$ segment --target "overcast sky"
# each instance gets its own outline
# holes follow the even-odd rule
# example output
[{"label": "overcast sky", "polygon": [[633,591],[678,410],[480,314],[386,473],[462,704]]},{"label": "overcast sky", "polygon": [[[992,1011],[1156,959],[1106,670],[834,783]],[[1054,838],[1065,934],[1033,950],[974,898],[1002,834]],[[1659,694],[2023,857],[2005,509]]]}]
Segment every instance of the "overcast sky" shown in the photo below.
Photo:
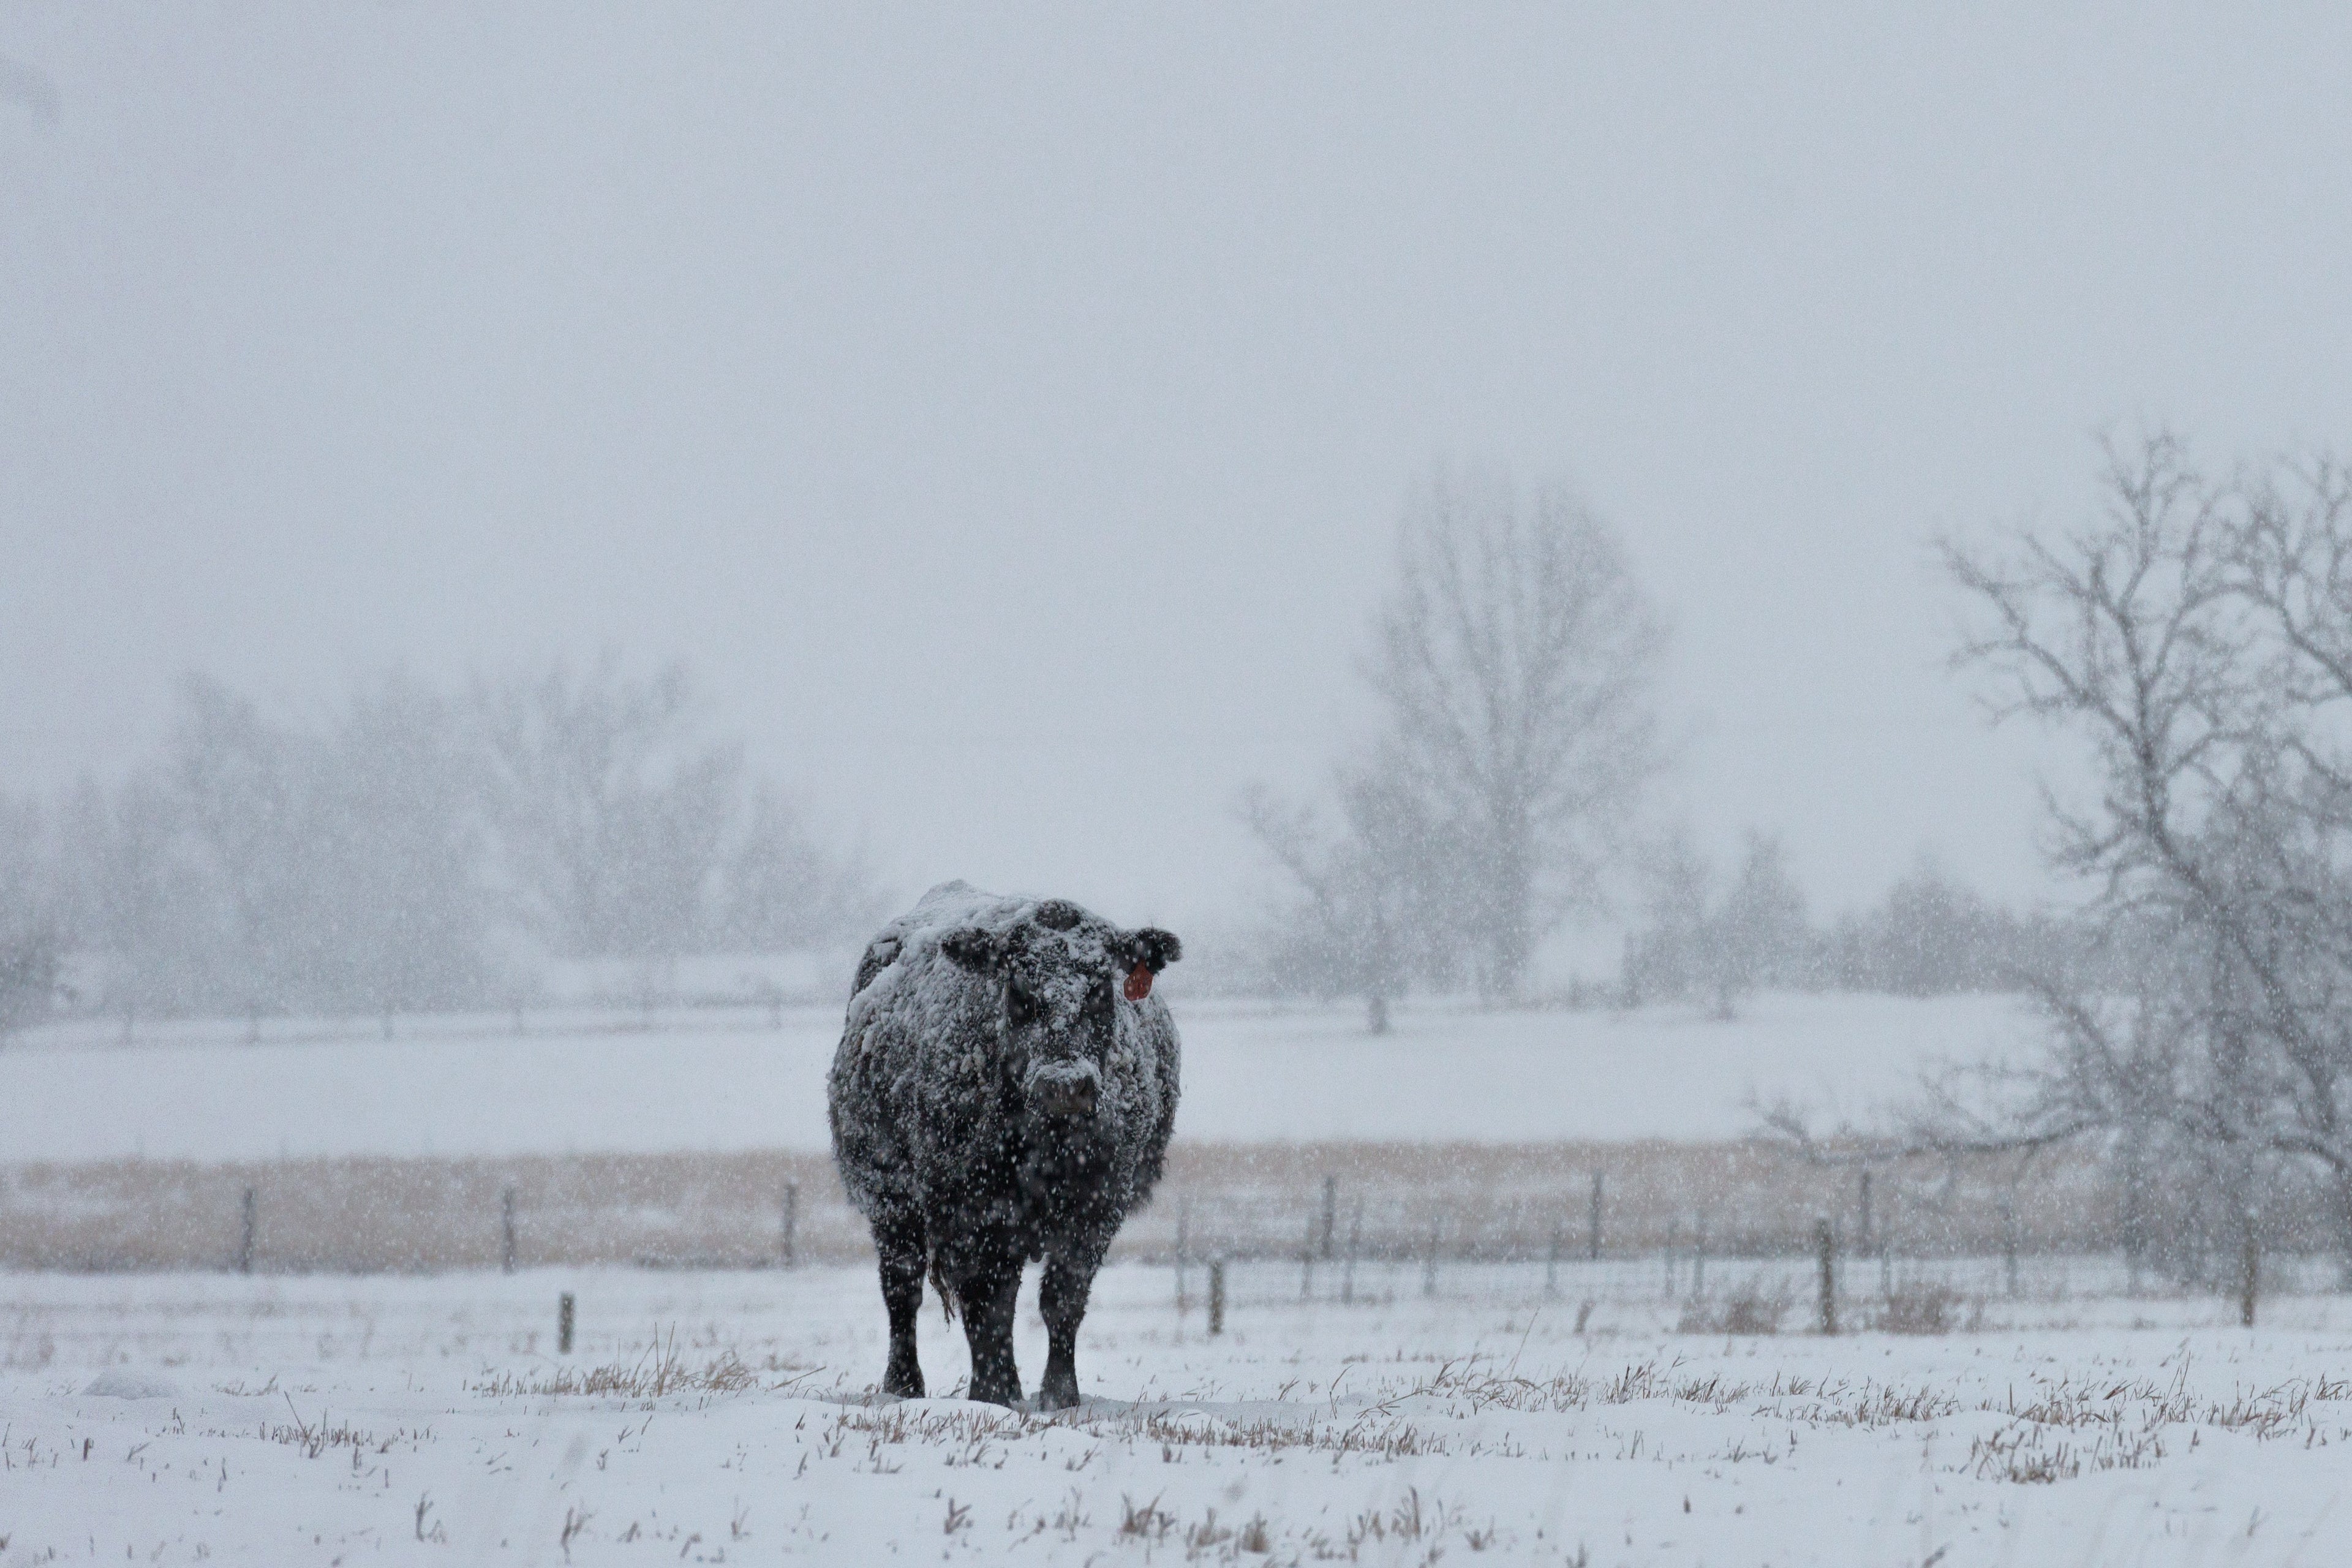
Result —
[{"label": "overcast sky", "polygon": [[1440,459],[1568,480],[1622,531],[1675,632],[1667,707],[1684,763],[1663,802],[1724,849],[1746,823],[1779,828],[1822,908],[1870,899],[1926,847],[1996,893],[2036,897],[2032,736],[1987,733],[1944,664],[1953,608],[1927,550],[1937,531],[2068,517],[2088,492],[2097,431],[2168,421],[2211,456],[2352,436],[2352,11],[2338,7],[1587,7],[297,5],[128,7],[0,5],[0,778],[37,788],[151,752],[177,674],[201,668],[298,713],[393,661],[438,678],[614,646],[643,667],[682,657],[702,676],[710,718],[911,890],[942,876],[1074,894],[1122,920],[1216,921],[1252,877],[1233,798],[1253,778],[1303,787],[1366,717],[1351,675],[1408,488]]}]

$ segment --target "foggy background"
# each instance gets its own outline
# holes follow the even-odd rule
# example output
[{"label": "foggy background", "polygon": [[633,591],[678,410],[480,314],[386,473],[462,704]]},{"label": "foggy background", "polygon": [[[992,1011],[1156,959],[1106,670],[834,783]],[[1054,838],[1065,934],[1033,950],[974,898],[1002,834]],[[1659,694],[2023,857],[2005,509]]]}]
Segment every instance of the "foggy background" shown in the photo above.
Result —
[{"label": "foggy background", "polygon": [[139,14],[12,4],[0,23],[0,788],[49,798],[86,772],[110,784],[165,744],[179,677],[205,671],[283,721],[319,725],[393,666],[448,690],[615,653],[632,675],[690,666],[702,724],[902,900],[940,878],[1066,893],[1126,921],[1232,929],[1265,869],[1235,808],[1251,782],[1305,794],[1370,719],[1359,669],[1409,492],[1440,464],[1566,483],[1618,533],[1668,633],[1657,710],[1675,762],[1649,805],[1727,859],[1749,825],[1778,832],[1817,913],[1874,900],[1925,851],[2004,901],[2043,898],[2033,779],[2050,747],[1984,725],[1947,668],[1956,605],[1927,550],[1936,532],[2065,518],[2090,504],[2099,430],[2168,422],[2216,458],[2352,428],[2342,11],[1980,8],[1949,19],[1851,9],[1495,7],[1479,12],[1039,7],[962,11],[192,6]]}]

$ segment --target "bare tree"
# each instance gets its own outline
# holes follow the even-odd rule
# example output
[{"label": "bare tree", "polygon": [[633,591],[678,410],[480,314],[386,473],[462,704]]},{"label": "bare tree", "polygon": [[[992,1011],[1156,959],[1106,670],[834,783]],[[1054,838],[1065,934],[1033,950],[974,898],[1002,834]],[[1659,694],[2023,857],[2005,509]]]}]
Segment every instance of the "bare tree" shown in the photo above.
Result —
[{"label": "bare tree", "polygon": [[1341,770],[1335,781],[1331,811],[1281,802],[1261,787],[1246,793],[1240,811],[1244,823],[1287,879],[1287,892],[1276,909],[1265,947],[1279,984],[1331,995],[1357,995],[1365,1001],[1370,1031],[1386,1032],[1391,1005],[1413,981],[1450,979],[1463,939],[1463,912],[1458,907],[1460,849],[1446,824],[1427,819],[1418,797],[1382,759]]},{"label": "bare tree", "polygon": [[341,1004],[391,1014],[463,1005],[484,994],[488,981],[485,939],[489,903],[485,874],[487,850],[479,810],[481,762],[460,710],[444,695],[395,670],[354,690],[340,720],[312,742],[320,757],[313,816],[331,829],[312,852],[313,879],[334,917],[337,941],[321,981]]},{"label": "bare tree", "polygon": [[1537,942],[1577,907],[1590,907],[1639,788],[1659,767],[1651,697],[1664,635],[1612,532],[1560,489],[1545,489],[1524,500],[1500,479],[1462,483],[1441,474],[1413,498],[1402,531],[1398,587],[1381,613],[1368,675],[1385,702],[1393,756],[1430,819],[1453,825],[1465,845],[1463,900],[1474,912],[1478,982],[1490,999],[1517,998]]},{"label": "bare tree", "polygon": [[753,789],[749,815],[723,868],[721,930],[725,941],[746,951],[783,952],[818,947],[853,935],[861,939],[886,918],[885,902],[865,861],[856,854],[835,856],[817,844],[792,801],[774,786],[763,784]]},{"label": "bare tree", "polygon": [[480,687],[476,698],[488,754],[486,802],[505,866],[530,921],[562,952],[575,956],[667,956],[694,950],[706,940],[708,919],[740,799],[742,752],[732,744],[697,746],[688,735],[692,686],[683,668],[673,665],[649,679],[627,679],[609,653],[582,677],[561,665],[535,681]]},{"label": "bare tree", "polygon": [[2031,991],[2036,976],[2054,963],[2074,963],[2090,934],[2068,921],[2019,913],[1993,902],[1953,878],[1933,857],[1923,853],[1874,907],[1842,914],[1827,931],[1819,961],[1822,981],[1836,989],[1924,996],[1964,991]]},{"label": "bare tree", "polygon": [[70,790],[61,816],[60,879],[66,927],[76,948],[96,961],[95,989],[85,1001],[131,1020],[141,1011],[178,1011],[208,1005],[239,1005],[247,999],[247,987],[224,978],[230,968],[227,934],[210,880],[185,841],[183,808],[166,775],[152,768],[140,771],[110,791],[86,776]]},{"label": "bare tree", "polygon": [[32,804],[0,796],[0,1033],[38,1019],[47,1013],[57,993],[60,966],[60,953],[52,900],[48,837],[41,810]]},{"label": "bare tree", "polygon": [[219,1002],[255,1014],[293,1002],[331,936],[332,923],[318,905],[310,856],[325,837],[313,814],[318,796],[311,772],[315,760],[297,736],[266,720],[257,706],[211,678],[192,674],[181,683],[177,715],[169,746],[168,784],[212,894],[225,908],[231,948],[214,982],[243,992]]},{"label": "bare tree", "polygon": [[254,1011],[295,1006],[390,1012],[466,1005],[484,992],[487,906],[473,745],[450,702],[397,671],[354,690],[345,710],[323,725],[278,720],[212,679],[185,681],[163,785],[135,779],[110,806],[94,793],[80,797],[72,816],[80,884],[93,921],[88,935],[128,964],[126,1006],[142,993]]},{"label": "bare tree", "polygon": [[1717,898],[1711,890],[1715,877],[1684,829],[1674,832],[1646,857],[1647,919],[1626,941],[1624,987],[1626,1001],[1709,999],[1718,1018],[1735,1017],[1738,1004],[1759,987],[1806,985],[1817,978],[1819,944],[1808,920],[1806,900],[1790,875],[1780,837],[1751,827],[1745,836],[1739,870]]},{"label": "bare tree", "polygon": [[1788,869],[1784,849],[1779,837],[1752,828],[1747,833],[1740,870],[1710,924],[1716,1010],[1720,1017],[1733,1017],[1739,1001],[1762,985],[1789,985],[1806,978],[1811,958],[1812,940],[1804,898]]},{"label": "bare tree", "polygon": [[692,682],[679,665],[643,679],[627,677],[609,653],[582,676],[560,666],[538,679],[478,688],[477,709],[488,754],[486,813],[525,921],[571,956],[666,959],[730,942],[768,952],[819,945],[878,920],[880,905],[870,873],[856,856],[830,854],[813,839],[786,795],[749,780],[740,743],[705,743],[694,738]]},{"label": "bare tree", "polygon": [[1686,826],[1678,825],[1643,855],[1644,920],[1642,927],[1627,935],[1622,969],[1623,1000],[1630,1007],[1660,1001],[1685,1001],[1706,990],[1710,977],[1709,929],[1713,915],[1714,871],[1695,844]]},{"label": "bare tree", "polygon": [[1949,570],[1987,616],[1959,659],[1998,676],[1997,714],[2034,716],[2087,742],[2097,785],[2092,802],[2051,805],[2058,867],[2094,879],[2110,916],[2169,921],[2184,933],[2168,952],[2174,1012],[2190,1020],[2188,1066],[2167,1084],[2167,1120],[2225,1158],[2237,1208],[2251,1214],[2253,1150],[2316,1161],[2334,1174],[2342,1243],[2352,1260],[2352,887],[2347,764],[2333,716],[2352,700],[2341,655],[2352,647],[2352,602],[2340,568],[2352,553],[2342,472],[2329,461],[2270,468],[2220,484],[2195,470],[2177,439],[2158,435],[2130,449],[2110,449],[2102,516],[2056,542],[2027,536],[1999,559],[1948,549]]}]

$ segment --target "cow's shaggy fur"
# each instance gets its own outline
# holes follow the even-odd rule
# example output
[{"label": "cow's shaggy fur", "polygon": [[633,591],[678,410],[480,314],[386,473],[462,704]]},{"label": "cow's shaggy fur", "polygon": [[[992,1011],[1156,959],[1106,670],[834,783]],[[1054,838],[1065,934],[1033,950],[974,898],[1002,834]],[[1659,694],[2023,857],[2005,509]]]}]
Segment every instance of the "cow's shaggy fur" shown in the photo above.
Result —
[{"label": "cow's shaggy fur", "polygon": [[1127,1212],[1147,1199],[1160,1173],[1179,1095],[1179,1040],[1171,1016],[1159,996],[1129,997],[1181,952],[1176,937],[1159,930],[1123,931],[1069,902],[996,897],[951,881],[879,932],[862,957],[828,1088],[835,1156],[848,1196],[872,1225],[892,1337],[884,1392],[916,1397],[925,1393],[913,1331],[927,1272],[951,1310],[961,1307],[971,1355],[971,1397],[1011,1405],[1022,1398],[1011,1341],[1014,1298],[1024,1259],[1045,1258],[1039,1300],[1050,1337],[1039,1405],[1062,1409],[1078,1400],[1074,1343],[1096,1270]]}]

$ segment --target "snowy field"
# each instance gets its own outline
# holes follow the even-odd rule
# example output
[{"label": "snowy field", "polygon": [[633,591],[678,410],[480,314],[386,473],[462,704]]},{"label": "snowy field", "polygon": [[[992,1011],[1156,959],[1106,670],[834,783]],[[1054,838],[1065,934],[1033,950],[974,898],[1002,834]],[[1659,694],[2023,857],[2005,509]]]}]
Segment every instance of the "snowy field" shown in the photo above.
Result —
[{"label": "snowy field", "polygon": [[[7,1163],[141,1157],[219,1161],[332,1155],[499,1155],[826,1148],[824,1081],[840,1030],[837,1008],[783,1009],[778,1016],[668,1016],[641,1030],[577,1016],[518,1035],[500,1018],[396,1020],[388,1041],[372,1022],[265,1023],[261,1043],[246,1043],[244,1023],[143,1027],[131,1047],[109,1044],[118,1026],[90,1021],[29,1032],[0,1049],[0,1101],[11,1106]],[[1490,1014],[1433,1008],[1402,1011],[1391,1036],[1366,1037],[1357,1009],[1176,1003],[1186,1053],[1179,1137],[1238,1142],[1281,1141],[1545,1142],[1730,1139],[1754,1130],[1749,1100],[1790,1098],[1833,1116],[1861,1114],[1909,1090],[1926,1063],[2030,1051],[2034,1025],[2013,999],[1788,994],[1759,997],[1728,1023],[1689,1009]]]},{"label": "snowy field", "polygon": [[[1349,1307],[1281,1301],[1278,1274],[1242,1288],[1221,1339],[1172,1310],[1168,1270],[1133,1267],[1106,1272],[1081,1343],[1086,1405],[1051,1419],[955,1400],[877,1404],[866,1393],[883,1360],[883,1314],[864,1269],[719,1276],[597,1272],[365,1279],[16,1277],[0,1379],[0,1563],[704,1563],[965,1561],[1101,1563],[1532,1561],[1594,1564],[2176,1564],[2340,1563],[2352,1447],[2352,1304],[2328,1297],[2276,1300],[2258,1331],[2234,1329],[2210,1300],[1996,1303],[1988,1327],[1935,1337],[1676,1334],[1669,1306],[1602,1306],[1578,1332],[1574,1305],[1541,1303],[1539,1271],[1472,1302],[1400,1292]],[[951,1395],[965,1368],[961,1341],[928,1309],[920,1333],[933,1389]],[[579,1299],[576,1353],[553,1353],[556,1295]],[[1044,1333],[1024,1295],[1018,1348],[1034,1384]]]}]

